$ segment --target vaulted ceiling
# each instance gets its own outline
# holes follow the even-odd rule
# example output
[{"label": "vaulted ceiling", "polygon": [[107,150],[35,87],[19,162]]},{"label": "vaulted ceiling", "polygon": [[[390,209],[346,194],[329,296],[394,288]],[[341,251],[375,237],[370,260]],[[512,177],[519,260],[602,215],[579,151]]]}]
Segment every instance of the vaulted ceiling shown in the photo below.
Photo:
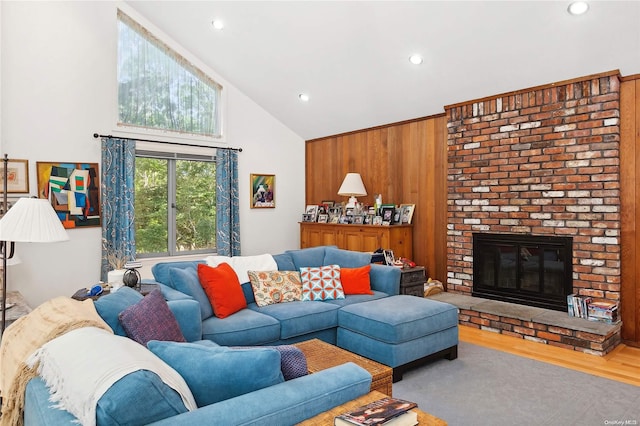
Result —
[{"label": "vaulted ceiling", "polygon": [[[181,1],[125,0],[130,6],[305,140],[444,112],[445,105],[617,69],[624,75],[640,74],[640,1],[591,1],[587,14],[572,17],[567,11],[568,1]],[[407,60],[414,52],[425,58],[422,64],[414,65]],[[215,18],[225,23],[224,30],[215,30],[211,24]],[[299,93],[309,94],[309,102],[300,102]]]}]

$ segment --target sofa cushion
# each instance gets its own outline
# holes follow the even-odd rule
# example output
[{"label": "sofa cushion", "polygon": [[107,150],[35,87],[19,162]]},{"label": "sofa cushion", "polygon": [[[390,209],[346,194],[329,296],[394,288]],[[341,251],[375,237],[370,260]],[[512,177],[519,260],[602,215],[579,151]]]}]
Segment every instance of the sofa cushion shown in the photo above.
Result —
[{"label": "sofa cushion", "polygon": [[111,327],[115,334],[126,337],[127,335],[119,319],[119,314],[130,306],[134,305],[144,298],[141,294],[133,289],[125,286],[107,295],[101,297],[93,303],[100,317]]},{"label": "sofa cushion", "polygon": [[347,306],[340,309],[338,316],[340,327],[385,343],[393,345],[413,340],[457,326],[458,320],[458,308],[453,305],[425,298],[405,295],[397,295],[389,297]]},{"label": "sofa cushion", "polygon": [[335,247],[326,247],[324,259],[324,265],[338,264],[342,267],[354,268],[364,266],[371,263],[371,254],[364,252],[340,249]]},{"label": "sofa cushion", "polygon": [[338,305],[317,301],[305,302],[302,301],[298,302],[291,302],[284,304],[276,304],[260,307],[254,304],[248,306],[251,309],[274,318],[279,322],[279,327],[280,339],[283,340],[323,330],[338,327],[337,314],[339,309]]},{"label": "sofa cushion", "polygon": [[299,269],[295,265],[291,256],[290,253],[280,253],[282,254],[273,255],[273,258],[277,265],[277,269],[283,271],[295,270]]},{"label": "sofa cushion", "polygon": [[198,264],[206,262],[203,260],[197,260],[195,261],[183,261],[161,262],[156,264],[152,266],[151,270],[155,281],[168,285],[172,284],[171,283],[169,272],[170,268],[191,269],[196,269]]},{"label": "sofa cushion", "polygon": [[145,346],[149,340],[165,340],[181,342],[186,341],[174,315],[169,308],[159,289],[155,289],[136,304],[129,307],[119,314],[120,321],[128,337]]},{"label": "sofa cushion", "polygon": [[299,271],[248,271],[248,275],[253,289],[256,304],[259,306],[264,306],[276,303],[281,303],[301,300],[302,294],[302,285]]},{"label": "sofa cushion", "polygon": [[325,265],[324,260],[326,246],[321,246],[317,247],[314,247],[297,250],[289,250],[284,253],[289,254],[295,266],[295,269],[298,270],[302,267],[319,267]]},{"label": "sofa cushion", "polygon": [[[207,319],[202,322],[202,339],[209,339],[221,345],[229,346],[240,345],[262,345],[271,343],[277,341],[280,336],[280,324],[275,318],[255,311],[250,309],[244,309],[223,319],[213,316]],[[249,307],[257,305],[250,304]]]},{"label": "sofa cushion", "polygon": [[96,424],[101,425],[113,424],[120,425],[142,425],[187,412],[186,408],[179,394],[163,382],[157,374],[147,370],[139,370],[125,376],[112,385],[109,389],[98,401],[96,408]]},{"label": "sofa cushion", "polygon": [[198,274],[200,282],[212,305],[215,316],[219,318],[225,318],[234,313],[246,308],[247,304],[237,276],[232,267],[225,262],[215,267],[202,264],[198,264]]},{"label": "sofa cushion", "polygon": [[192,297],[200,304],[201,319],[205,319],[213,315],[213,310],[210,301],[199,281],[198,273],[195,268],[169,268],[169,272],[170,286],[175,289]]},{"label": "sofa cushion", "polygon": [[343,289],[345,295],[364,294],[372,295],[370,280],[370,273],[371,267],[370,264],[357,268],[352,268],[340,267],[340,279]]},{"label": "sofa cushion", "polygon": [[201,344],[152,341],[147,345],[150,350],[177,371],[184,379],[191,390],[198,406],[201,407],[283,382],[284,379],[280,369],[280,353],[276,350],[268,348],[234,349],[219,346],[215,347]]},{"label": "sofa cushion", "polygon": [[322,300],[343,299],[344,294],[340,280],[340,268],[337,264],[318,267],[301,267],[300,272],[302,283],[302,301]]}]

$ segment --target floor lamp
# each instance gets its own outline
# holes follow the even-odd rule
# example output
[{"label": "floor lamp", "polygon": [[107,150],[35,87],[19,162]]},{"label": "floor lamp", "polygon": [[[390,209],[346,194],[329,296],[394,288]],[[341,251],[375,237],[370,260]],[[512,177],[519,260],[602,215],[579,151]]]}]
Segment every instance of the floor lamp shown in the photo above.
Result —
[{"label": "floor lamp", "polygon": [[7,260],[13,256],[15,242],[52,242],[67,241],[69,237],[56,213],[47,199],[31,198],[20,198],[4,215],[0,220],[0,241],[2,245],[3,271],[3,277],[2,288],[3,292],[2,305],[2,318],[0,336],[4,332],[6,321],[6,296],[7,285],[6,272]]}]

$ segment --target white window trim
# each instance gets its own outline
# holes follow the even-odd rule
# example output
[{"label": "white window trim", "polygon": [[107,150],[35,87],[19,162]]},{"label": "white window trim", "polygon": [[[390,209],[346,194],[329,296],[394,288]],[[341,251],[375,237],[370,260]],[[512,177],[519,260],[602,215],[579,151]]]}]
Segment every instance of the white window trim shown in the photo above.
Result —
[{"label": "white window trim", "polygon": [[[175,132],[138,128],[138,127],[118,125],[117,70],[113,70],[115,82],[116,97],[114,95],[114,105],[112,109],[112,119],[113,127],[111,133],[115,136],[134,139],[138,137],[142,139],[157,139],[171,142],[199,144],[210,144],[215,148],[214,144],[228,146],[227,123],[228,99],[228,89],[229,83],[203,62],[183,47],[126,3],[118,1],[116,9],[119,9],[137,22],[165,44],[213,79],[217,83],[221,85],[220,94],[219,114],[220,137],[210,137],[182,134]],[[116,43],[117,46],[117,30],[115,30]],[[117,25],[117,12],[115,25]]]}]

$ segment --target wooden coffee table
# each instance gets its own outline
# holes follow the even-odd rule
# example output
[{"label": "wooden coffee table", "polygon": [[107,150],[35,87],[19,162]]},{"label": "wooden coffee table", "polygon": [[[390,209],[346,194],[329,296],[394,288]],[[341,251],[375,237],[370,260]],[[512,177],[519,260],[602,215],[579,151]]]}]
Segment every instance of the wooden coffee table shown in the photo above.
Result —
[{"label": "wooden coffee table", "polygon": [[[357,408],[382,398],[388,395],[373,390],[372,392],[322,413],[316,416],[299,423],[298,426],[329,426],[334,424],[334,418],[339,415]],[[412,411],[418,412],[418,426],[446,426],[447,422],[430,414],[423,411],[418,408],[414,408]]]},{"label": "wooden coffee table", "polygon": [[392,388],[393,370],[389,367],[335,346],[318,339],[307,340],[293,345],[304,353],[307,360],[307,364],[309,373],[313,373],[348,362],[352,362],[367,370],[372,376],[371,390],[381,392],[388,396],[392,396]]}]

